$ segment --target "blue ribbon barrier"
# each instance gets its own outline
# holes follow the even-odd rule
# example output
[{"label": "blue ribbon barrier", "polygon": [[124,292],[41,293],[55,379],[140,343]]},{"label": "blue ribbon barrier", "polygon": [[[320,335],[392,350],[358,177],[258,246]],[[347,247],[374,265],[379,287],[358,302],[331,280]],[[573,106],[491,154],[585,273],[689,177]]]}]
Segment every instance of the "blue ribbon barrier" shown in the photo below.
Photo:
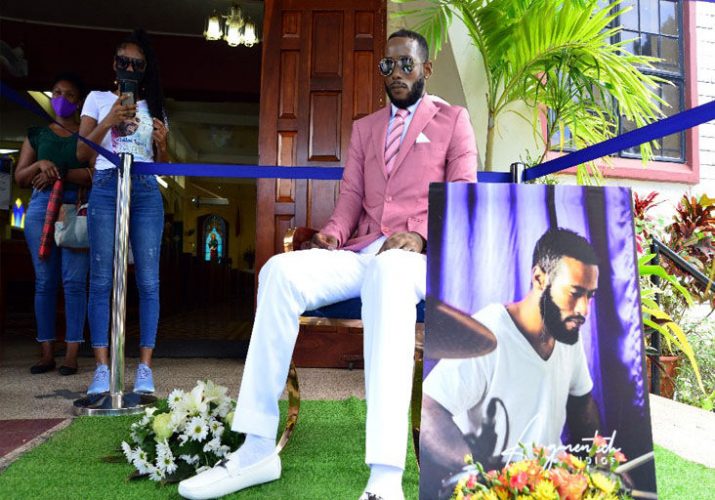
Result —
[{"label": "blue ribbon barrier", "polygon": [[572,153],[562,156],[525,170],[523,176],[524,181],[532,180],[542,176],[548,175],[605,156],[675,133],[688,129],[711,120],[715,120],[715,100],[690,109],[623,134]]},{"label": "blue ribbon barrier", "polygon": [[[711,120],[715,120],[715,101],[704,104],[599,143],[554,159],[525,170],[522,176],[523,181],[532,180],[547,175],[669,135],[688,129]],[[227,164],[186,164],[146,162],[134,162],[133,172],[140,174],[217,177],[306,179],[323,180],[341,180],[343,171],[343,167],[327,167],[293,166],[289,167]],[[5,83],[0,80],[0,95],[6,97],[44,119],[62,126],[40,107],[28,101]],[[512,174],[508,172],[483,172],[477,172],[477,181],[489,183],[512,183]],[[121,162],[118,155],[75,133],[74,135],[118,167]]]},{"label": "blue ribbon barrier", "polygon": [[232,164],[202,164],[134,162],[132,168],[133,173],[141,174],[217,177],[262,178],[301,179],[332,180],[341,180],[344,167],[274,166],[240,165]]}]

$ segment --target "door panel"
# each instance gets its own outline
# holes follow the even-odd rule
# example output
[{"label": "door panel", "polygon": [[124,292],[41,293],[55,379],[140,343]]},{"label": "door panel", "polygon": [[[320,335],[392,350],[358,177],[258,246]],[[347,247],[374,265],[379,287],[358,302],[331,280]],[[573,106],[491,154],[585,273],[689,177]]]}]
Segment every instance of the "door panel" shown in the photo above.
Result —
[{"label": "door panel", "polygon": [[[376,70],[376,62],[383,54],[385,42],[385,0],[266,0],[265,7],[261,95],[259,161],[262,165],[300,165],[333,166],[343,164],[349,143],[352,121],[384,106],[384,91]],[[339,188],[338,181],[276,180],[263,178],[258,184],[256,263],[259,269],[270,256],[282,250],[282,238],[286,229],[294,225],[321,228],[333,211]]]}]

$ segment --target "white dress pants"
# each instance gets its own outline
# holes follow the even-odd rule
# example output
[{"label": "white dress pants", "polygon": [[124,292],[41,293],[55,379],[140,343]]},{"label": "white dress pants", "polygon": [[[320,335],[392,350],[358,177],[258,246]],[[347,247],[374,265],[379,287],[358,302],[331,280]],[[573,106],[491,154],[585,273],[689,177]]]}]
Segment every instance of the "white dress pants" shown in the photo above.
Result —
[{"label": "white dress pants", "polygon": [[367,407],[366,446],[366,463],[390,465],[404,468],[408,428],[408,411],[410,403],[415,339],[416,304],[425,298],[426,278],[426,256],[394,248],[375,256],[376,247],[370,245],[369,252],[357,253],[350,251],[313,249],[280,254],[269,259],[260,272],[256,314],[232,427],[236,431],[275,439],[279,423],[278,401],[284,389],[291,359],[298,333],[300,315],[305,311],[359,296],[363,304],[365,376]]}]

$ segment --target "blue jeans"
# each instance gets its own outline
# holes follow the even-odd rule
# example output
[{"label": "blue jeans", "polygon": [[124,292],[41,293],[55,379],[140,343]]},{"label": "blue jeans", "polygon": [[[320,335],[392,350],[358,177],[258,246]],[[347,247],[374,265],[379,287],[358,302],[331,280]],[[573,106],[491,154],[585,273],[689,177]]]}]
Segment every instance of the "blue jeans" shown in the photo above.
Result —
[{"label": "blue jeans", "polygon": [[[163,203],[156,179],[151,175],[132,175],[130,210],[129,237],[134,258],[136,280],[139,298],[140,336],[140,347],[153,348],[155,344],[159,317],[159,263],[164,217]],[[88,221],[90,252],[89,319],[92,348],[107,347],[109,336],[110,300],[113,281],[114,238],[118,172],[114,169],[96,170],[89,202]]]},{"label": "blue jeans", "polygon": [[[55,324],[57,295],[60,279],[64,290],[66,327],[65,342],[82,342],[87,309],[87,288],[88,252],[56,247],[53,242],[49,257],[41,261],[38,256],[41,236],[51,189],[42,191],[34,190],[30,201],[25,220],[25,236],[32,259],[35,275],[35,289],[34,304],[37,329],[37,341],[43,342],[56,340]],[[63,201],[67,203],[74,203],[76,199],[76,192],[68,192]]]}]

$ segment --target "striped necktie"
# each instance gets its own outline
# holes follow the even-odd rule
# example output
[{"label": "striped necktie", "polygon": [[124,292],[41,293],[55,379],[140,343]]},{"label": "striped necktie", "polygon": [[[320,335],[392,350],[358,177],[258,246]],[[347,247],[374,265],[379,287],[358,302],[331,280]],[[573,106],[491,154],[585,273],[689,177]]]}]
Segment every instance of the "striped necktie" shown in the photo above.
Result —
[{"label": "striped necktie", "polygon": [[394,166],[400,146],[405,123],[405,119],[410,113],[404,109],[398,109],[392,124],[392,128],[389,133],[386,142],[385,157],[386,171],[389,176]]}]

